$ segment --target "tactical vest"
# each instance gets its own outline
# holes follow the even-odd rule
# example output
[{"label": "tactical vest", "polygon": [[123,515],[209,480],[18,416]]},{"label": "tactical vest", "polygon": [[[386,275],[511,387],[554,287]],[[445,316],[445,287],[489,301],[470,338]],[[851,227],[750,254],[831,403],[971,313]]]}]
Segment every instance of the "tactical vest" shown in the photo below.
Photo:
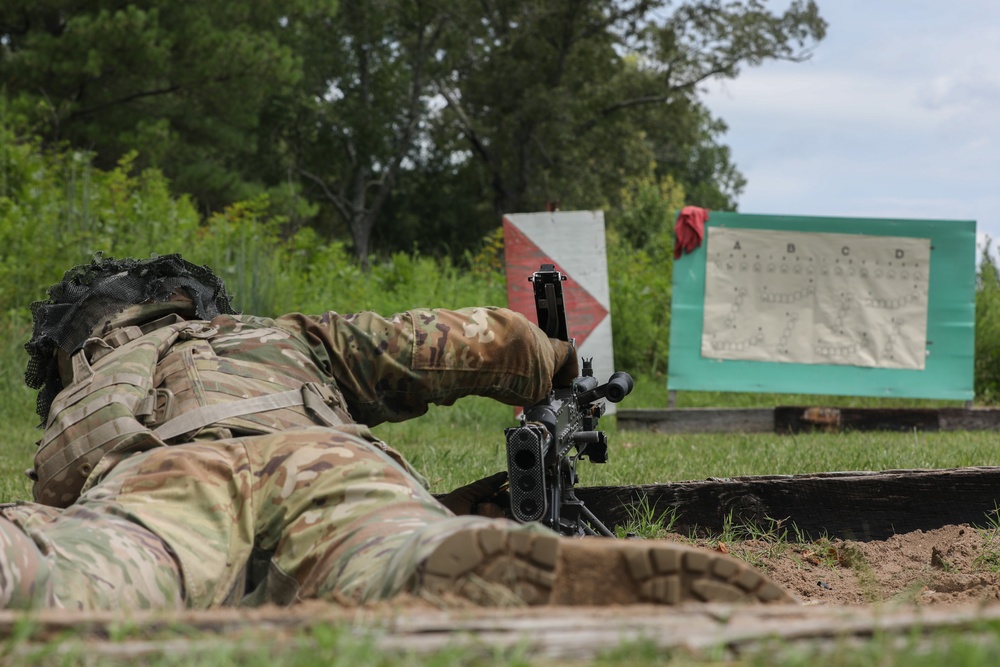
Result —
[{"label": "tactical vest", "polygon": [[[45,429],[29,475],[35,482],[33,491],[36,502],[64,508],[76,500],[97,464],[106,457],[116,459],[153,448],[198,439],[216,439],[319,425],[333,426],[352,423],[337,386],[299,373],[281,373],[281,369],[261,362],[218,357],[212,345],[226,342],[227,335],[203,321],[187,321],[173,315],[145,325],[119,328],[102,337],[88,339],[81,350],[72,356],[73,381],[58,394],[51,406]],[[289,338],[289,332],[273,328],[274,336]]]}]

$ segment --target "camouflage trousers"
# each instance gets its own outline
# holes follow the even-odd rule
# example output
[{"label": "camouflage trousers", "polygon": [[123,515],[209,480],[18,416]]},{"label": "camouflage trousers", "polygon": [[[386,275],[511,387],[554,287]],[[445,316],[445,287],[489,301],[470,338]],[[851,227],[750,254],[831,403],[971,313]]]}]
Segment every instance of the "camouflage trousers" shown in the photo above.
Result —
[{"label": "camouflage trousers", "polygon": [[[269,435],[178,445],[136,454],[103,472],[99,466],[80,499],[66,510],[27,502],[0,511],[0,605],[8,607],[48,607],[81,609],[200,608],[229,604],[289,603],[308,598],[361,601],[388,597],[406,589],[417,567],[443,539],[459,531],[491,520],[480,517],[456,517],[435,500],[404,467],[373,443],[344,430],[317,427]],[[526,529],[506,521],[510,530]]]}]

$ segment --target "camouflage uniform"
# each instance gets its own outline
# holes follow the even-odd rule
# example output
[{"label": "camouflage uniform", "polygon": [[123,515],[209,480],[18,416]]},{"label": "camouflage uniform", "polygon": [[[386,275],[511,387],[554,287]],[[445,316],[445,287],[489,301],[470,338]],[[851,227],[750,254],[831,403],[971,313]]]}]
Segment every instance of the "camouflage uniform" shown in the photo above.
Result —
[{"label": "camouflage uniform", "polygon": [[294,313],[274,320],[234,315],[221,279],[171,254],[144,260],[96,259],[72,269],[48,291],[49,301],[32,303],[34,326],[25,380],[39,390],[37,406],[45,426],[33,469],[35,501],[0,508],[0,606],[91,609],[200,608],[228,604],[290,603],[306,597],[360,602],[410,591],[425,596],[456,594],[482,603],[513,599],[533,604],[582,604],[734,600],[787,601],[789,596],[745,564],[729,557],[668,542],[564,539],[539,526],[454,514],[428,494],[415,471],[393,450],[372,437],[366,426],[423,415],[430,403],[447,405],[466,395],[484,395],[515,406],[538,402],[557,383],[575,376],[576,354],[568,343],[551,340],[525,318],[506,309],[416,310],[386,318],[374,314],[306,316]]},{"label": "camouflage uniform", "polygon": [[[73,380],[54,400],[36,459],[35,501],[3,509],[0,521],[0,603],[11,607],[46,606],[80,609],[202,607],[224,604],[289,603],[300,598],[363,599],[392,596],[412,583],[418,566],[449,535],[490,521],[479,517],[457,517],[434,500],[402,457],[370,435],[366,426],[421,415],[430,403],[447,404],[472,393],[514,404],[530,404],[548,393],[554,372],[572,350],[548,339],[524,318],[506,309],[416,310],[386,318],[373,314],[304,316],[296,313],[275,320],[222,314],[210,321],[188,321],[169,315],[150,325],[147,320],[166,308],[159,304],[132,308],[110,322],[72,358]],[[501,522],[505,531],[538,531]]]}]

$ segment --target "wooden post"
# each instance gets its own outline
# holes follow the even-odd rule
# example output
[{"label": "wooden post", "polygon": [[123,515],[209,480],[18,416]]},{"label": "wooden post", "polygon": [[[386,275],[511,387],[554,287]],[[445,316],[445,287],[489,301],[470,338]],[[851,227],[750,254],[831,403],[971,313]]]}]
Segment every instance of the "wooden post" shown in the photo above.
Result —
[{"label": "wooden post", "polygon": [[653,485],[608,487],[576,487],[577,495],[602,522],[611,528],[629,520],[629,510],[644,501],[656,515],[672,509],[678,515],[674,530],[682,534],[695,528],[719,534],[728,520],[771,529],[776,520],[791,531],[793,525],[805,535],[861,540],[886,539],[894,534],[961,524],[986,525],[989,516],[995,512],[1000,495],[1000,467],[971,467],[952,469],[898,470],[879,472],[839,472],[804,475],[779,475],[727,478]]}]

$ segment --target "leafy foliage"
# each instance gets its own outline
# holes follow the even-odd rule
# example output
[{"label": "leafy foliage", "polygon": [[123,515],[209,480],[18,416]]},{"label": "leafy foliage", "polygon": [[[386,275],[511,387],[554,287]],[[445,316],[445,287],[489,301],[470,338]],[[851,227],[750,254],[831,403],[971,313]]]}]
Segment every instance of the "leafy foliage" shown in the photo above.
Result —
[{"label": "leafy foliage", "polygon": [[620,210],[609,216],[608,253],[614,349],[616,365],[621,368],[656,377],[666,370],[669,351],[670,301],[672,286],[673,248],[673,219],[685,200],[683,191],[669,176],[659,180],[649,177],[635,182],[621,194],[623,204]]},{"label": "leafy foliage", "polygon": [[988,403],[997,403],[1000,399],[1000,273],[995,256],[991,251],[992,244],[988,241],[982,249],[977,284],[976,301],[975,370],[975,393],[978,400]]},{"label": "leafy foliage", "polygon": [[333,309],[347,311],[375,308],[392,313],[419,305],[457,306],[504,302],[504,282],[494,249],[469,260],[478,279],[468,279],[468,269],[415,254],[397,253],[364,272],[343,243],[323,241],[311,228],[303,228],[286,239],[280,234],[285,220],[271,215],[266,195],[236,204],[203,218],[186,197],[171,196],[168,180],[156,169],[137,170],[131,154],[108,172],[93,166],[89,155],[75,151],[45,151],[37,140],[25,139],[7,125],[0,126],[0,312],[25,309],[71,266],[88,261],[98,251],[114,257],[138,257],[179,252],[192,262],[210,265],[227,283],[239,309],[272,316],[296,307],[310,313]]},{"label": "leafy foliage", "polygon": [[270,216],[282,218],[284,237],[310,225],[325,239],[348,240],[356,259],[413,251],[460,258],[498,225],[500,213],[539,210],[552,200],[565,209],[616,208],[621,194],[635,179],[670,176],[688,192],[688,202],[716,209],[732,209],[744,182],[721,139],[726,127],[698,102],[698,83],[712,77],[735,77],[741,68],[776,59],[801,60],[826,32],[814,0],[793,0],[784,11],[770,11],[763,0],[543,0],[380,0],[346,3],[327,0],[172,3],[95,0],[11,0],[0,6],[0,74],[15,113],[28,119],[47,148],[65,143],[93,155],[94,165],[110,171],[127,158],[137,171],[160,169],[174,192],[188,194],[201,212],[216,212],[266,193]]},{"label": "leafy foliage", "polygon": [[68,267],[88,260],[97,251],[123,256],[149,253],[154,249],[164,253],[192,247],[200,223],[198,214],[188,199],[171,196],[166,180],[155,169],[134,173],[132,156],[127,154],[113,170],[104,171],[94,168],[89,155],[76,151],[43,151],[37,141],[17,137],[8,126],[0,126],[0,174],[0,310],[27,306],[30,301],[42,296],[40,289],[54,283]]},{"label": "leafy foliage", "polygon": [[264,101],[280,95],[300,76],[298,54],[282,42],[288,16],[319,7],[333,12],[334,5],[324,0],[257,0],[248,4],[211,0],[194,3],[163,3],[152,0],[135,0],[125,3],[102,0],[9,0],[0,5],[0,75],[17,111],[29,119],[49,145],[65,141],[78,148],[94,151],[97,166],[110,169],[131,151],[139,151],[139,168],[158,167],[172,179],[176,191],[190,193],[201,206],[214,211],[257,190],[249,158],[259,153],[255,135]]},{"label": "leafy foliage", "polygon": [[556,0],[540,3],[529,0],[508,1],[474,4],[453,18],[462,29],[444,56],[452,75],[437,87],[448,106],[437,120],[456,145],[470,151],[490,187],[497,212],[541,210],[546,201],[560,201],[565,208],[591,208],[617,204],[617,194],[631,178],[643,176],[652,159],[661,174],[670,174],[690,191],[705,197],[702,206],[732,205],[742,181],[728,161],[728,154],[712,144],[722,129],[697,102],[697,84],[711,77],[734,77],[741,68],[773,59],[801,60],[813,44],[824,37],[826,25],[813,2],[795,1],[782,13],[771,13],[760,0],[737,2],[698,0],[678,4],[658,1]]},{"label": "leafy foliage", "polygon": [[367,265],[372,232],[399,175],[402,162],[414,153],[427,110],[431,79],[438,74],[436,54],[448,19],[447,4],[439,1],[381,0],[374,2],[343,3],[338,12],[297,17],[290,29],[288,47],[302,54],[304,78],[284,101],[288,113],[281,126],[272,129],[283,141],[275,145],[281,170],[271,175],[283,180],[289,171],[314,201],[321,203],[324,215],[346,227],[353,242],[355,256]]}]

